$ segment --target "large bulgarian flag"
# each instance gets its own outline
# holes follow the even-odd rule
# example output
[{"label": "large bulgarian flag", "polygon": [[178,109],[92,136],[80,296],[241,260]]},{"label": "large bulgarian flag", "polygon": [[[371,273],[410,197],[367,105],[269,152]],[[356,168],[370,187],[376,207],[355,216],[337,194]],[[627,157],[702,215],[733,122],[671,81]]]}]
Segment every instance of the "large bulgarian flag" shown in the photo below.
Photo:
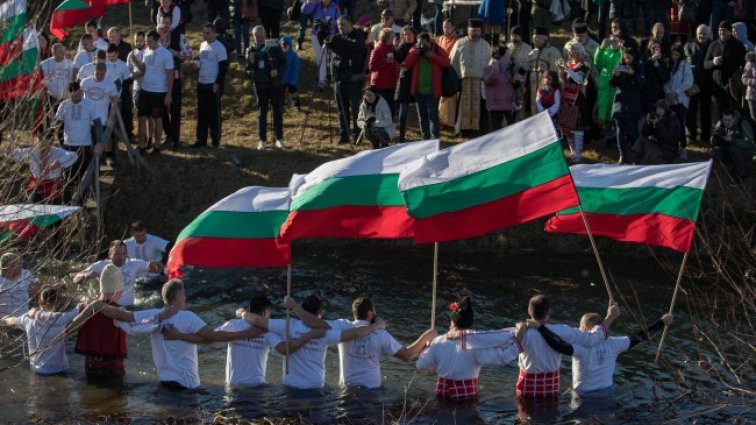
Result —
[{"label": "large bulgarian flag", "polygon": [[281,236],[287,240],[324,237],[341,238],[379,238],[388,239],[412,237],[412,218],[408,215],[397,185],[400,171],[411,162],[437,151],[440,143],[436,140],[431,140],[397,145],[381,149],[364,151],[349,157],[325,163],[306,175],[294,175],[290,185],[292,200],[290,214],[281,229]]},{"label": "large bulgarian flag", "polygon": [[24,29],[26,24],[27,10],[27,0],[6,0],[0,4],[0,66],[4,67],[18,57],[22,52]]},{"label": "large bulgarian flag", "polygon": [[106,5],[98,2],[91,4],[83,0],[64,0],[53,12],[50,24],[50,33],[57,38],[62,40],[66,37],[67,33],[64,29],[85,23],[90,19],[102,16]]},{"label": "large bulgarian flag", "polygon": [[36,96],[43,87],[43,77],[40,66],[40,59],[37,32],[32,28],[25,28],[23,35],[22,51],[7,63],[0,67],[0,101],[5,101],[16,98],[28,96]]},{"label": "large bulgarian flag", "polygon": [[[608,237],[617,240],[665,247],[686,253],[690,251],[696,222],[711,166],[711,161],[697,163],[662,165],[621,166],[605,164],[577,165],[570,167],[587,220],[592,234]],[[546,232],[586,234],[586,229],[577,208],[571,208],[560,212],[545,224]]]},{"label": "large bulgarian flag", "polygon": [[19,239],[24,240],[44,229],[58,223],[66,217],[78,211],[81,207],[75,206],[43,205],[38,204],[13,204],[9,205],[0,206],[0,243],[14,236]]},{"label": "large bulgarian flag", "polygon": [[419,243],[451,241],[478,236],[545,216],[579,204],[578,198],[555,130],[550,117],[544,112],[519,123],[429,155],[405,168],[401,174],[398,183],[410,215],[416,219],[413,228],[415,241]]},{"label": "large bulgarian flag", "polygon": [[170,253],[167,267],[171,276],[180,276],[180,266],[191,265],[216,268],[225,267],[255,268],[270,267],[282,267],[290,264],[290,245],[278,238],[280,227],[287,217],[290,203],[289,189],[252,186],[242,189],[219,201],[193,220],[179,235],[176,243]]}]

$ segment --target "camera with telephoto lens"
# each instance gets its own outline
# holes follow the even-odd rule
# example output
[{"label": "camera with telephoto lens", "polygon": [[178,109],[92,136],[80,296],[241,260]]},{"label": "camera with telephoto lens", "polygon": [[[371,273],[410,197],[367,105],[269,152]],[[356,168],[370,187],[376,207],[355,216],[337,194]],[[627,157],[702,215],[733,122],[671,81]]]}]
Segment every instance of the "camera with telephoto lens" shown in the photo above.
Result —
[{"label": "camera with telephoto lens", "polygon": [[327,40],[331,33],[332,26],[330,16],[324,20],[318,19],[314,20],[314,26],[316,31],[316,35],[321,45]]},{"label": "camera with telephoto lens", "polygon": [[427,45],[423,43],[419,43],[418,48],[418,50],[419,54],[424,55],[425,55],[430,51],[430,47]]}]

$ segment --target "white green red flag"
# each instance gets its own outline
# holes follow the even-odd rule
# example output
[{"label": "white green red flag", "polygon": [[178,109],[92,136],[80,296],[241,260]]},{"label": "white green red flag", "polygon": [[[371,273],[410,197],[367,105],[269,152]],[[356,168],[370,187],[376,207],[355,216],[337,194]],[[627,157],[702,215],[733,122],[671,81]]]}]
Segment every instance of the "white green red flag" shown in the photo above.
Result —
[{"label": "white green red flag", "polygon": [[289,189],[252,186],[242,189],[219,201],[193,220],[179,235],[176,243],[170,253],[167,267],[172,277],[180,276],[180,267],[184,265],[218,268],[228,267],[255,268],[284,267],[290,263],[290,245],[278,238],[280,227],[287,217],[290,203]]},{"label": "white green red flag", "polygon": [[50,24],[50,33],[58,39],[63,40],[67,35],[66,29],[77,25],[86,23],[89,19],[101,17],[105,9],[105,4],[95,3],[91,4],[83,0],[65,0],[57,6],[53,12]]},{"label": "white green red flag", "polygon": [[22,50],[24,29],[27,17],[27,0],[6,0],[0,4],[0,66],[4,67],[10,62],[19,56]]},{"label": "white green red flag", "polygon": [[22,48],[20,52],[14,52],[12,57],[8,57],[8,62],[0,67],[0,101],[6,101],[12,99],[24,97],[32,97],[38,95],[43,88],[43,75],[41,71],[38,41],[38,37],[36,31],[32,28],[26,28],[23,33],[22,37]]},{"label": "white green red flag", "polygon": [[[687,253],[691,248],[695,226],[711,167],[711,161],[695,163],[639,166],[622,166],[606,164],[583,164],[570,167],[586,218],[592,234],[611,238],[620,241],[633,242],[664,247]],[[559,212],[545,224],[546,232],[586,234],[586,228],[576,207]]]},{"label": "white green red flag", "polygon": [[544,112],[516,124],[429,155],[402,170],[398,183],[410,216],[416,218],[413,227],[414,238],[417,243],[440,242],[475,237],[538,218],[577,205],[579,201],[555,130],[550,117]]},{"label": "white green red flag", "polygon": [[10,238],[15,237],[22,240],[26,239],[42,230],[58,223],[66,217],[78,211],[81,207],[75,206],[43,205],[38,204],[13,204],[9,205],[0,206],[0,243]]},{"label": "white green red flag", "polygon": [[432,140],[397,145],[381,149],[364,151],[352,156],[323,164],[307,175],[294,175],[290,185],[292,200],[290,214],[281,229],[281,237],[288,240],[325,237],[336,238],[377,238],[388,239],[412,237],[412,218],[408,215],[397,185],[400,171],[414,161],[438,150],[439,141]]}]

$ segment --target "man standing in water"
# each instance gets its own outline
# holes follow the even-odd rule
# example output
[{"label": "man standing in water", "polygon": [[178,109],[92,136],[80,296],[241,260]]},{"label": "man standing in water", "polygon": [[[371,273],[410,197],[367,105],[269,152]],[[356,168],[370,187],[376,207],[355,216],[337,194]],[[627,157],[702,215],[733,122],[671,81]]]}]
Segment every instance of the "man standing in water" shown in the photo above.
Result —
[{"label": "man standing in water", "polygon": [[[403,347],[395,338],[383,329],[359,338],[339,343],[340,371],[339,384],[356,385],[371,389],[382,387],[382,375],[380,366],[381,354],[392,356],[406,362],[410,361],[418,357],[424,348],[438,335],[436,331],[432,329],[427,330],[411,344]],[[353,321],[343,319],[326,321],[304,310],[292,298],[286,297],[285,302],[286,306],[294,310],[297,315],[305,325],[310,327],[342,330],[346,330],[369,326],[375,323],[377,318],[376,308],[370,298],[362,297],[355,299],[352,305]]]}]

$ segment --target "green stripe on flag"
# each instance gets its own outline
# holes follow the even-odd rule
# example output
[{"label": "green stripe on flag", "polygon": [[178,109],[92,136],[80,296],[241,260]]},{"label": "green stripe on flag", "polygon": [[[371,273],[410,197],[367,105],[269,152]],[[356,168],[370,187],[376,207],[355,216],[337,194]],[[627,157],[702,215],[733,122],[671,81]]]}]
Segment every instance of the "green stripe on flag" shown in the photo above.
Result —
[{"label": "green stripe on flag", "polygon": [[31,223],[41,229],[52,225],[61,221],[61,217],[55,214],[48,215],[43,215],[34,217],[31,219]]},{"label": "green stripe on flag", "polygon": [[277,211],[246,212],[230,211],[205,211],[187,226],[178,236],[177,241],[189,237],[197,237],[242,238],[274,238],[278,236],[279,229],[288,216],[288,211],[275,210]]},{"label": "green stripe on flag", "polygon": [[416,187],[403,192],[404,198],[410,215],[416,218],[427,218],[438,214],[457,211],[505,198],[546,183],[565,175],[569,172],[559,143],[553,143],[540,149],[512,160],[469,175],[440,183]]},{"label": "green stripe on flag", "polygon": [[26,13],[22,13],[14,16],[10,19],[6,21],[0,31],[2,31],[2,35],[0,38],[0,43],[7,43],[12,41],[22,36],[25,23],[26,23]]},{"label": "green stripe on flag", "polygon": [[[639,214],[651,214],[655,213],[688,220],[696,221],[700,210],[701,198],[703,194],[702,190],[685,186],[680,186],[672,189],[655,187],[625,188],[608,188],[578,187],[578,193],[583,210],[587,213],[626,215]],[[558,214],[569,214],[578,212],[577,207],[558,212]]]},{"label": "green stripe on flag", "polygon": [[402,206],[404,202],[398,188],[399,173],[395,174],[377,174],[331,178],[308,189],[292,200],[291,210],[312,210],[328,208],[336,206]]},{"label": "green stripe on flag", "polygon": [[37,70],[39,66],[39,55],[37,47],[26,50],[23,51],[20,60],[12,61],[5,67],[0,70],[0,81],[4,82],[23,75],[29,74]]}]

